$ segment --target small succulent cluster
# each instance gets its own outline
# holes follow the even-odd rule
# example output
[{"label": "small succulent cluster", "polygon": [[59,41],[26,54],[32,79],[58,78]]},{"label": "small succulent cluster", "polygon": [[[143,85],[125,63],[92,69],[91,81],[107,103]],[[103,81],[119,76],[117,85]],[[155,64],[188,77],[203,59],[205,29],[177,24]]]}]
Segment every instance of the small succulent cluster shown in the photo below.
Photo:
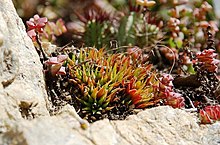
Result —
[{"label": "small succulent cluster", "polygon": [[[156,24],[152,23],[147,20],[149,13],[146,11],[143,12],[140,8],[143,4],[143,7],[151,7],[156,3],[153,1],[149,1],[145,0],[145,1],[140,0],[135,3],[141,5],[137,7],[132,0],[129,0],[129,8],[128,12],[122,12],[116,11],[113,13],[107,12],[103,10],[92,8],[85,11],[83,15],[75,12],[81,22],[83,22],[84,28],[83,26],[83,31],[79,32],[79,30],[75,30],[74,33],[77,36],[82,35],[81,40],[87,46],[94,46],[99,49],[103,47],[111,48],[113,47],[131,45],[131,46],[138,45],[139,47],[143,47],[148,46],[154,43],[158,36],[159,28]],[[109,42],[114,41],[118,44],[116,46],[112,46]]]},{"label": "small succulent cluster", "polygon": [[[208,26],[211,26],[211,32],[214,36],[218,31],[218,29],[216,21],[214,21],[214,17],[212,3],[211,1],[207,2],[208,1],[191,1],[185,0],[181,1],[171,0],[158,0],[159,6],[155,8],[155,11],[159,11],[163,9],[167,8],[166,12],[162,14],[163,19],[166,24],[161,29],[162,33],[163,32],[169,33],[170,37],[165,37],[163,41],[167,43],[166,47],[161,47],[159,48],[161,56],[156,57],[162,57],[163,63],[171,64],[180,58],[177,56],[181,55],[186,63],[184,65],[184,71],[191,73],[193,69],[192,64],[187,62],[191,62],[187,55],[182,55],[184,50],[189,45],[191,51],[197,52],[204,49],[207,47],[206,42],[206,33],[205,31]],[[167,63],[167,59],[168,61],[170,63]],[[169,51],[172,50],[172,54],[171,51]]]},{"label": "small succulent cluster", "polygon": [[[187,102],[187,108],[189,108],[189,106],[193,108],[198,108],[198,112],[201,122],[202,123],[206,124],[207,123],[212,123],[217,120],[219,120],[219,112],[220,114],[219,105],[218,106],[219,102],[218,96],[214,93],[219,83],[219,79],[217,77],[218,68],[219,60],[215,58],[217,57],[217,53],[215,53],[214,40],[213,42],[212,34],[210,31],[210,27],[208,27],[207,30],[208,39],[207,44],[207,48],[205,49],[201,52],[196,53],[193,58],[192,53],[190,58],[195,60],[191,60],[195,69],[195,75],[191,76],[191,78],[186,79],[186,84],[183,84],[179,89],[183,91],[179,92],[182,93],[184,97]],[[179,90],[177,89],[176,89],[177,92]],[[189,85],[192,84],[194,85]]]},{"label": "small succulent cluster", "polygon": [[[220,82],[215,80],[217,79],[218,80],[216,76],[216,74],[218,71],[218,65],[220,61],[217,59],[216,58],[218,54],[216,53],[215,52],[214,43],[211,32],[209,26],[208,28],[207,36],[208,35],[207,49],[206,49],[201,52],[196,54],[197,62],[197,72],[201,74],[198,75],[204,75],[203,78],[205,77],[207,81],[206,80],[206,84],[208,84],[209,88],[215,87],[219,84],[215,84],[215,82]],[[206,103],[210,105],[204,106],[201,110],[200,108],[199,115],[202,124],[212,123],[215,121],[216,121],[220,120],[220,106],[215,104],[220,103],[220,101],[214,92],[214,90],[211,90],[210,92],[213,96],[208,98],[213,99],[213,100],[206,101],[208,102]],[[215,100],[217,101],[212,101]]]},{"label": "small succulent cluster", "polygon": [[173,78],[170,74],[163,74],[162,77],[159,78],[160,81],[158,86],[157,86],[154,88],[158,91],[155,92],[157,92],[156,97],[164,99],[165,106],[166,105],[168,105],[173,107],[174,108],[184,108],[185,106],[185,102],[184,102],[185,100],[180,93],[178,93],[174,92],[173,87],[173,82],[172,84]]},{"label": "small succulent cluster", "polygon": [[202,69],[206,70],[211,73],[217,73],[218,69],[219,60],[217,58],[216,60],[217,54],[218,53],[213,53],[216,51],[212,49],[207,49],[209,50],[204,50],[200,53],[197,54],[196,57],[198,60],[199,65],[198,63],[199,66],[200,64],[200,69]]},{"label": "small succulent cluster", "polygon": [[41,40],[44,41],[54,42],[57,39],[55,38],[61,35],[67,31],[66,27],[65,26],[64,22],[61,18],[59,19],[55,22],[50,22],[50,21],[46,24],[44,29],[43,34],[41,37]]},{"label": "small succulent cluster", "polygon": [[34,15],[34,17],[29,19],[30,20],[26,22],[26,23],[28,27],[27,33],[30,38],[32,38],[33,41],[35,41],[38,34],[39,33],[43,33],[44,31],[43,29],[48,21],[46,17],[40,18],[39,15]]},{"label": "small succulent cluster", "polygon": [[65,67],[64,68],[63,63],[67,60],[68,56],[66,55],[59,55],[55,57],[51,57],[44,63],[47,65],[47,69],[48,73],[49,73],[53,76],[58,75],[64,75],[66,74]]},{"label": "small succulent cluster", "polygon": [[173,77],[169,74],[164,74],[160,77],[160,75],[154,71],[151,64],[143,63],[144,62],[141,57],[143,52],[138,48],[130,48],[128,53],[107,54],[105,50],[103,49],[98,50],[94,48],[81,48],[80,50],[73,48],[69,53],[69,58],[65,55],[59,55],[56,57],[49,58],[46,62],[48,66],[48,71],[53,78],[62,75],[60,82],[55,82],[54,86],[61,86],[55,89],[56,96],[60,96],[64,93],[72,98],[67,101],[74,106],[79,109],[80,116],[92,122],[106,117],[110,119],[124,119],[127,115],[131,114],[134,108],[143,109],[151,106],[162,105],[169,105],[175,108],[185,108],[185,101],[181,94],[174,92],[172,81],[173,81]]},{"label": "small succulent cluster", "polygon": [[[59,36],[67,31],[67,30],[62,19],[58,19],[56,22],[56,23],[48,21],[49,20],[45,17],[42,17],[42,18],[38,15],[37,14],[32,17],[34,18],[30,18],[28,22],[27,20],[26,23],[28,28],[27,33],[30,38],[32,38],[33,41],[36,41],[38,39],[42,41],[48,41],[50,42],[55,40],[57,35],[58,36]],[[35,38],[38,37],[40,38]]]},{"label": "small succulent cluster", "polygon": [[213,121],[217,121],[220,120],[220,105],[215,105],[211,106],[207,106],[203,109],[200,110],[199,115],[201,122],[201,123],[205,124],[209,124],[215,122]]},{"label": "small succulent cluster", "polygon": [[132,106],[136,108],[144,108],[152,104],[151,100],[154,100],[154,93],[153,84],[157,83],[156,77],[156,73],[152,73],[152,65],[149,64],[137,66],[133,65],[133,61],[131,56],[123,54],[116,54],[106,55],[103,49],[97,50],[94,48],[86,48],[80,50],[79,54],[72,54],[69,59],[67,63],[69,77],[69,81],[72,85],[70,90],[73,90],[69,93],[72,95],[72,99],[77,99],[80,103],[82,107],[82,113],[85,118],[90,118],[94,120],[99,119],[102,115],[107,113],[115,108],[119,109],[124,107],[124,111],[128,111]]},{"label": "small succulent cluster", "polygon": [[185,45],[184,44],[184,39],[188,38],[190,43],[194,44],[194,46],[198,49],[202,47],[205,43],[204,38],[205,35],[204,28],[206,28],[210,25],[212,29],[213,34],[217,32],[218,31],[217,24],[213,21],[211,16],[207,18],[207,16],[212,15],[213,9],[213,8],[208,2],[204,1],[197,1],[192,2],[192,7],[187,7],[186,4],[189,4],[188,0],[185,1],[181,3],[177,4],[173,4],[173,8],[172,8],[167,12],[169,17],[167,24],[168,27],[167,32],[170,32],[172,37],[171,36],[172,41],[170,41],[170,47],[180,48]]},{"label": "small succulent cluster", "polygon": [[[174,108],[192,108],[197,109],[202,123],[212,123],[220,119],[219,95],[214,95],[219,81],[217,76],[219,60],[215,51],[214,41],[212,36],[216,34],[218,30],[212,16],[212,8],[211,4],[205,1],[194,1],[188,4],[188,0],[158,0],[154,1],[142,0],[130,0],[125,2],[125,9],[118,7],[112,13],[100,8],[95,5],[83,10],[84,14],[79,11],[75,11],[82,29],[75,29],[73,38],[77,37],[80,42],[76,45],[81,46],[83,41],[85,46],[95,46],[93,47],[83,47],[80,49],[73,47],[64,47],[60,49],[55,46],[54,52],[49,50],[52,46],[50,42],[54,42],[58,36],[67,31],[63,21],[59,19],[55,22],[48,22],[47,18],[36,15],[27,22],[28,30],[27,34],[31,37],[40,56],[43,56],[42,63],[44,65],[46,82],[48,91],[49,98],[54,106],[61,106],[67,103],[73,105],[78,111],[80,116],[91,122],[104,118],[115,119],[123,119],[135,109],[143,109],[149,107],[161,105],[168,105]],[[162,13],[155,13],[165,7],[169,7],[169,9]],[[168,75],[167,63],[172,65]],[[192,7],[185,7],[186,3]],[[164,69],[162,74],[159,69]],[[208,36],[208,42],[204,41]],[[207,35],[204,31],[208,29]],[[125,48],[125,51],[120,48]]]},{"label": "small succulent cluster", "polygon": [[214,44],[215,44],[213,38],[213,34],[211,32],[211,28],[209,25],[207,28],[207,33],[208,39],[207,44],[207,48],[202,51],[203,52],[198,52],[196,55],[196,60],[197,58],[196,62],[198,62],[194,65],[197,65],[197,69],[200,69],[196,71],[201,72],[203,72],[208,71],[206,72],[214,74],[218,72],[218,65],[220,61],[217,59],[216,59],[218,55],[218,54],[214,52],[216,52]]},{"label": "small succulent cluster", "polygon": [[[56,23],[48,21],[49,20],[45,17],[42,17],[42,18],[38,15],[37,14],[32,17],[34,18],[30,18],[29,21],[26,21],[27,27],[28,28],[27,31],[28,36],[31,38],[35,46],[37,52],[40,57],[42,63],[48,59],[48,57],[52,57],[51,56],[50,50],[48,50],[48,47],[51,43],[49,42],[52,42],[56,40],[56,36],[59,36],[67,31],[63,21],[62,19],[58,19],[56,22]],[[48,45],[46,44],[49,43]],[[48,46],[46,47],[43,46]]]},{"label": "small succulent cluster", "polygon": [[76,14],[81,22],[83,22],[84,26],[83,31],[79,32],[79,30],[76,30],[76,33],[82,35],[81,33],[84,32],[82,39],[83,39],[86,46],[94,46],[98,48],[100,48],[109,43],[110,39],[109,38],[113,30],[112,29],[111,23],[112,19],[110,18],[112,18],[110,14],[104,11],[95,9],[89,9],[88,11],[87,9],[84,16],[79,14],[75,11]]}]

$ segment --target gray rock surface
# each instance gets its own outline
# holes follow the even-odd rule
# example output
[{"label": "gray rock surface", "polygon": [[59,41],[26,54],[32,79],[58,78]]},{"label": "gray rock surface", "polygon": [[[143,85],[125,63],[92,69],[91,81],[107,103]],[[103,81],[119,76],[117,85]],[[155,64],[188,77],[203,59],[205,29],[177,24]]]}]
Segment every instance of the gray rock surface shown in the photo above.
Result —
[{"label": "gray rock surface", "polygon": [[61,112],[58,116],[48,117],[42,117],[32,120],[21,120],[8,127],[8,131],[3,134],[0,138],[0,144],[11,145],[17,144],[22,145],[98,145],[216,145],[220,143],[220,122],[210,125],[200,125],[196,122],[198,121],[196,116],[183,110],[175,109],[165,106],[144,110],[136,115],[133,115],[122,121],[110,121],[106,119],[98,121],[92,124],[85,131],[81,128],[79,123],[75,117],[69,114],[72,114],[67,111]]},{"label": "gray rock surface", "polygon": [[216,14],[219,19],[220,17],[220,1],[218,0],[213,0],[214,8]]},{"label": "gray rock surface", "polygon": [[42,67],[32,42],[26,33],[24,24],[17,14],[15,9],[11,0],[1,0],[0,3],[0,101],[0,119],[1,121],[8,118],[12,119],[27,118],[33,118],[42,115],[47,115],[49,114],[46,107],[46,97],[47,99],[44,83],[43,75],[42,71]]},{"label": "gray rock surface", "polygon": [[82,129],[82,124],[87,125],[82,119],[77,116],[74,108],[70,106],[65,106],[57,116],[49,116],[47,109],[47,97],[44,84],[42,69],[38,56],[32,43],[26,34],[24,25],[16,13],[11,0],[0,0],[0,145],[202,145],[215,145],[220,144],[220,122],[210,125],[198,125],[198,118],[195,114],[189,113],[183,110],[175,109],[165,106],[145,110],[135,115],[129,116],[126,120],[110,121],[106,119],[98,121],[90,125],[86,130]]}]

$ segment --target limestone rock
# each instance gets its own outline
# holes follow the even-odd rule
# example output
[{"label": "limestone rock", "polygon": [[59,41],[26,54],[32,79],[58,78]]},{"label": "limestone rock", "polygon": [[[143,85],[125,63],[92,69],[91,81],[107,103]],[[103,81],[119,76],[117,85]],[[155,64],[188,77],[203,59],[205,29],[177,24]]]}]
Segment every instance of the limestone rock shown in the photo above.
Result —
[{"label": "limestone rock", "polygon": [[[23,120],[19,122],[13,128],[3,135],[2,139],[2,143],[0,140],[0,144],[21,145],[92,145],[91,141],[77,131],[75,131],[66,124],[64,119],[57,117],[47,117],[41,118],[41,117],[31,121],[25,120]],[[80,129],[79,127],[78,130]]]},{"label": "limestone rock", "polygon": [[220,1],[218,0],[213,0],[214,6],[213,4],[214,7],[215,13],[219,19],[220,17]]},{"label": "limestone rock", "polygon": [[110,121],[107,119],[101,120],[91,124],[86,130],[82,128],[82,124],[87,125],[76,113],[75,109],[70,106],[65,106],[57,116],[49,116],[47,109],[47,97],[45,89],[42,68],[38,56],[32,43],[25,32],[25,28],[21,20],[16,13],[11,0],[0,0],[0,88],[0,144],[7,145],[159,145],[215,145],[220,144],[220,122],[210,125],[198,125],[198,117],[194,114],[186,112],[186,111],[165,106],[158,107],[142,111],[136,115],[131,115],[125,120]]},{"label": "limestone rock", "polygon": [[188,113],[183,110],[170,108],[172,107],[163,106],[145,110],[135,115],[129,116],[126,120],[110,121],[106,119],[98,121],[92,124],[88,129],[84,130],[80,127],[77,117],[71,116],[71,112],[66,111],[61,113],[57,116],[49,117],[42,117],[32,120],[22,120],[16,123],[5,133],[0,138],[0,144],[13,145],[16,143],[24,145],[39,145],[43,144],[52,145],[123,145],[173,145],[216,145],[220,143],[220,122],[210,125],[199,125],[197,121],[198,119],[194,114]]},{"label": "limestone rock", "polygon": [[[28,118],[33,118],[42,115],[47,115],[49,114],[46,107],[47,97],[45,89],[44,81],[43,77],[42,66],[40,62],[36,51],[30,38],[27,36],[24,24],[17,14],[15,9],[11,0],[1,0],[0,3],[0,61],[0,120],[7,119],[19,119],[23,117]],[[24,111],[25,109],[26,113],[22,113],[19,111]],[[23,109],[25,103],[30,105],[26,105]]]}]

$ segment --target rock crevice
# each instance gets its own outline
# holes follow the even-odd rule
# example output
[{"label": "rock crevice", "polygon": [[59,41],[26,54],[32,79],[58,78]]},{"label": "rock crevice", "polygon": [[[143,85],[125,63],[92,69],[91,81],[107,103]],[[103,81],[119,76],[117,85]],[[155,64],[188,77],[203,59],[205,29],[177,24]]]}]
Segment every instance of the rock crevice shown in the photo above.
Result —
[{"label": "rock crevice", "polygon": [[196,116],[183,110],[175,109],[165,106],[158,107],[139,112],[137,115],[131,115],[125,120],[111,121],[107,119],[102,120],[92,123],[85,131],[81,127],[80,120],[75,111],[74,108],[68,107],[55,116],[50,116],[47,108],[48,100],[45,88],[45,84],[42,70],[42,66],[36,51],[30,39],[26,34],[24,25],[18,16],[11,0],[0,0],[0,84],[0,144],[9,145],[70,145],[156,145],[160,144],[165,145],[205,145],[209,144],[216,145],[220,143],[220,122],[210,125],[199,125]]},{"label": "rock crevice", "polygon": [[34,106],[32,110],[35,116],[49,115],[46,105],[47,99],[47,95],[45,89],[44,80],[42,70],[42,66],[36,51],[30,39],[26,34],[24,25],[22,21],[17,14],[15,9],[11,0],[0,0],[0,24],[1,22],[0,31],[0,78],[0,100],[1,98],[0,115],[1,113],[0,119],[5,120],[9,117],[7,111],[10,107],[10,113],[13,117],[18,119],[22,117],[19,111],[19,106],[20,102],[25,101],[31,103],[36,101],[38,105]]}]

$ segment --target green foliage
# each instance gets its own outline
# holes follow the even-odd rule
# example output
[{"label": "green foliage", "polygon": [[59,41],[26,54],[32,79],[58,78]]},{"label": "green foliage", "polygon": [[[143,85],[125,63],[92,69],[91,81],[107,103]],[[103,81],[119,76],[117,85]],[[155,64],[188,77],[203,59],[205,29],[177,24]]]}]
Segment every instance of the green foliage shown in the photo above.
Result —
[{"label": "green foliage", "polygon": [[[113,114],[118,115],[134,108],[145,108],[149,106],[164,105],[169,105],[175,108],[181,108],[188,107],[197,108],[202,123],[212,123],[220,118],[219,102],[219,96],[217,88],[219,81],[217,77],[218,67],[219,61],[215,52],[214,40],[212,36],[216,34],[218,30],[217,25],[213,20],[215,16],[211,5],[213,1],[193,1],[189,3],[186,1],[161,0],[156,2],[137,0],[135,5],[134,0],[124,2],[125,8],[116,3],[117,9],[112,13],[103,10],[96,6],[92,6],[83,14],[75,12],[83,27],[76,35],[87,46],[92,46],[98,48],[82,48],[79,50],[73,47],[57,49],[59,47],[53,46],[49,43],[54,41],[56,37],[67,31],[63,21],[60,19],[55,22],[48,22],[47,18],[36,15],[27,22],[28,34],[36,45],[35,46],[45,70],[45,76],[49,95],[53,105],[59,104],[57,100],[69,103],[78,109],[80,115],[90,121],[94,121]],[[163,71],[166,72],[170,69],[170,73],[176,72],[179,75],[176,80],[171,74],[164,73],[160,74],[153,69],[153,65],[149,64],[149,60],[155,60],[159,67],[165,68]],[[50,4],[58,9],[59,0],[52,0]],[[118,48],[110,50],[116,54],[108,54],[103,48],[111,49]],[[184,72],[184,75],[191,74],[195,74],[188,77],[180,77]],[[127,52],[121,51],[117,51],[120,48],[127,48]],[[44,10],[43,15],[51,10],[51,7]],[[166,63],[172,64],[172,67],[167,69]],[[71,35],[67,35],[70,39],[74,31],[71,31]],[[156,5],[151,9],[147,9],[150,6]],[[186,7],[186,4],[191,5],[191,7]],[[116,44],[110,43],[114,40]],[[70,22],[72,26],[77,26]],[[49,49],[53,47],[53,51]],[[196,54],[197,51],[202,51]]]},{"label": "green foliage", "polygon": [[141,13],[134,12],[130,12],[130,14],[129,15],[124,17],[121,19],[119,28],[116,34],[117,39],[115,40],[118,40],[119,46],[129,45],[133,46],[136,45],[142,48],[148,46],[155,43],[154,42],[157,38],[157,33],[159,32],[159,28],[156,25],[147,23],[145,19],[145,16]]},{"label": "green foliage", "polygon": [[99,22],[94,19],[95,20],[88,21],[88,23],[86,24],[84,37],[83,38],[85,41],[85,45],[88,46],[96,46],[98,48],[102,48],[103,46],[108,44],[110,40],[111,30],[110,31],[111,26],[110,26],[109,22]]},{"label": "green foliage", "polygon": [[[154,100],[154,93],[153,85],[156,85],[158,82],[156,78],[156,73],[153,73],[152,70],[151,65],[147,64],[139,64],[139,66],[135,66],[131,56],[123,54],[106,54],[103,49],[97,50],[93,48],[84,48],[86,49],[81,49],[78,55],[72,55],[68,62],[68,68],[70,76],[70,82],[72,82],[74,91],[72,93],[81,104],[85,115],[89,115],[102,114],[107,112],[115,107],[115,104],[120,105],[124,105],[128,107],[134,106],[137,108],[144,108],[152,104],[151,100]],[[116,104],[120,99],[121,104]]]},{"label": "green foliage", "polygon": [[[112,46],[108,44],[113,40],[117,42],[117,46],[134,46],[136,45],[142,48],[154,44],[154,41],[157,40],[159,29],[159,28],[156,24],[152,24],[150,23],[145,19],[149,16],[146,15],[149,13],[143,13],[140,11],[134,11],[130,10],[129,12],[123,14],[123,16],[112,16],[112,14],[101,11],[94,9],[92,9],[87,12],[85,12],[85,16],[81,15],[77,13],[77,15],[81,21],[85,24],[84,29],[83,37],[82,37],[84,42],[86,46],[93,46],[99,49],[103,47],[108,48],[112,47]],[[98,16],[96,15],[101,14]]]}]

